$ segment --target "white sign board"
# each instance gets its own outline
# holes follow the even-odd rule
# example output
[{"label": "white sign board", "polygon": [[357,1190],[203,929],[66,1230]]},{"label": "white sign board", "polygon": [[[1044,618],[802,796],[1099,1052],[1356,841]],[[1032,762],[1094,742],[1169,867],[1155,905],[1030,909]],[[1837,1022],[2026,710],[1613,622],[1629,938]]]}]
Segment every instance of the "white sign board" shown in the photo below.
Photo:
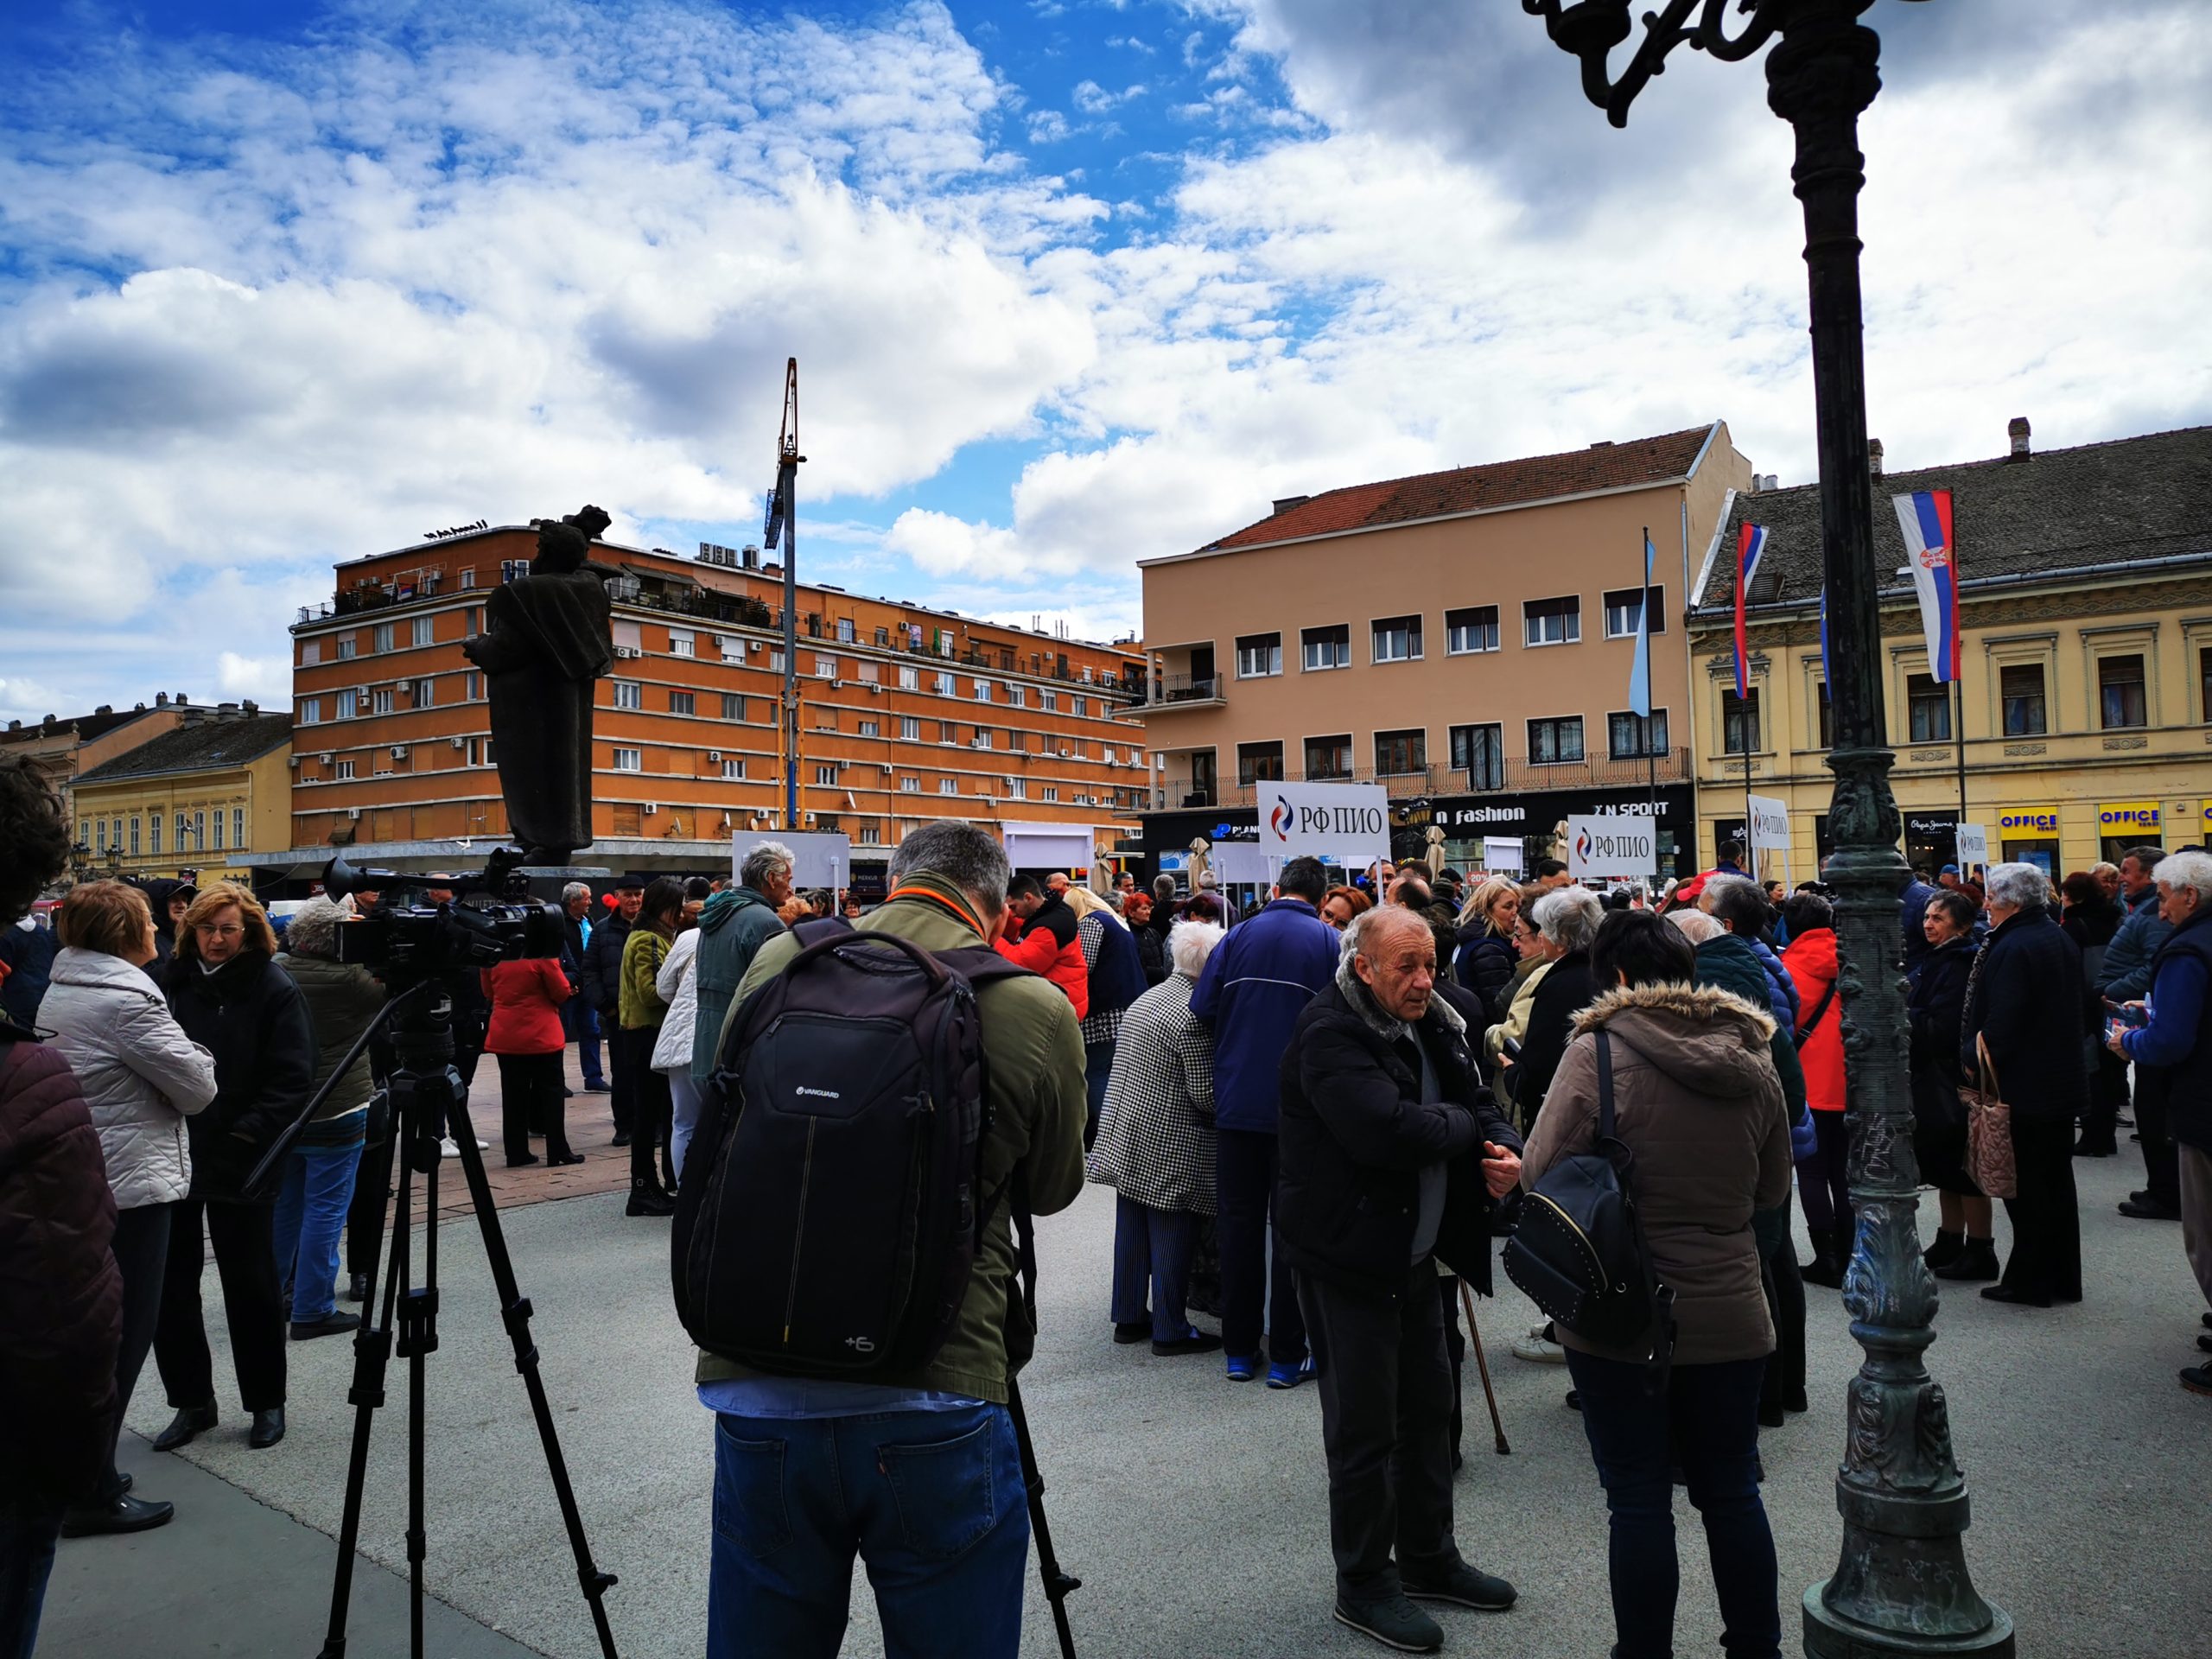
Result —
[{"label": "white sign board", "polygon": [[1522,874],[1524,868],[1524,845],[1519,837],[1485,837],[1483,841],[1483,864],[1485,870],[1493,874]]},{"label": "white sign board", "polygon": [[1209,854],[1210,865],[1217,880],[1225,883],[1248,883],[1272,886],[1279,872],[1281,859],[1250,843],[1225,842],[1214,845]]},{"label": "white sign board", "polygon": [[1752,795],[1748,797],[1749,813],[1747,833],[1748,846],[1751,850],[1788,852],[1790,843],[1790,829],[1787,804],[1779,798]]},{"label": "white sign board", "polygon": [[1649,878],[1656,873],[1657,858],[1654,821],[1648,816],[1615,813],[1570,816],[1567,821],[1568,874],[1574,878]]},{"label": "white sign board", "polygon": [[1258,785],[1256,791],[1260,849],[1281,859],[1304,855],[1363,862],[1389,857],[1389,807],[1385,788],[1374,785],[1292,784],[1269,781]]},{"label": "white sign board", "polygon": [[1989,861],[1988,846],[1986,825],[1977,823],[1961,823],[1956,825],[1956,860],[1963,872],[1977,865],[1986,865]]},{"label": "white sign board", "polygon": [[764,842],[777,842],[789,848],[795,856],[793,886],[804,888],[824,887],[841,891],[850,884],[850,839],[843,833],[748,832],[733,836],[733,880],[741,879],[737,875],[747,854]]}]

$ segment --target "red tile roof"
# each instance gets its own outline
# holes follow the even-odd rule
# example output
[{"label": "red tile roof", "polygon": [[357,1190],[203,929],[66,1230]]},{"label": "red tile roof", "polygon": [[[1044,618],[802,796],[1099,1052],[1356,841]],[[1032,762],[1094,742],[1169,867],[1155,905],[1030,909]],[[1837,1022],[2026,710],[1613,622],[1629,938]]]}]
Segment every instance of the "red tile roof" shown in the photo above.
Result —
[{"label": "red tile roof", "polygon": [[1713,429],[1707,424],[1668,434],[1548,455],[1524,458],[1336,489],[1316,496],[1209,543],[1202,551],[1253,546],[1684,478]]}]

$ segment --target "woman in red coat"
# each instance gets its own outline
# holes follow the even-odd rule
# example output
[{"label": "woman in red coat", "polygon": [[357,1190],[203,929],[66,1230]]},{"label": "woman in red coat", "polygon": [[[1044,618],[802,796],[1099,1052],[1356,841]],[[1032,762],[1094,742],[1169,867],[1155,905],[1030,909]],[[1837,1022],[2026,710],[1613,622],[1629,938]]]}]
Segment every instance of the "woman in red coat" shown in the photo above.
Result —
[{"label": "woman in red coat", "polygon": [[573,988],[556,959],[545,957],[505,962],[481,971],[481,984],[492,1008],[484,1050],[497,1056],[501,1077],[503,1135],[508,1167],[538,1163],[529,1149],[528,1138],[533,1122],[545,1124],[547,1163],[558,1166],[582,1163],[584,1155],[572,1152],[564,1135],[564,1038],[559,1011]]},{"label": "woman in red coat", "polygon": [[1815,1262],[1801,1270],[1807,1281],[1829,1287],[1840,1287],[1851,1254],[1853,1226],[1847,1181],[1848,1120],[1840,997],[1834,989],[1838,970],[1837,942],[1829,901],[1817,893],[1800,892],[1785,901],[1783,913],[1789,940],[1781,957],[1798,994],[1799,1008],[1796,1039],[1817,1141],[1816,1154],[1799,1163],[1798,1192],[1815,1252]]}]

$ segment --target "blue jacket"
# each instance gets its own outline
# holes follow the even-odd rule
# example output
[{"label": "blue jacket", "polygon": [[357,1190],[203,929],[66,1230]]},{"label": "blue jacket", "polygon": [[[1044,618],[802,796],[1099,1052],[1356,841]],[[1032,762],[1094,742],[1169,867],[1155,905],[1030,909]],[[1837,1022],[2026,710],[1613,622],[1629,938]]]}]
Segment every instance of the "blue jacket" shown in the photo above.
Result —
[{"label": "blue jacket", "polygon": [[1923,924],[1928,905],[1942,890],[1915,877],[1910,880],[1901,893],[1903,963],[1909,971],[1934,950],[1925,937]]},{"label": "blue jacket", "polygon": [[1340,938],[1305,899],[1281,897],[1231,929],[1209,958],[1192,994],[1192,1013],[1212,1030],[1215,1119],[1217,1128],[1274,1133],[1277,1130],[1280,1069],[1300,1014],[1316,995],[1333,983]]},{"label": "blue jacket", "polygon": [[2212,984],[2212,911],[2202,909],[2171,933],[2157,957],[2149,1000],[2150,1025],[2127,1033],[2122,1041],[2130,1058],[2139,1065],[2164,1067],[2171,1083],[2167,1107],[2169,1131],[2176,1141],[2203,1151],[2212,1151],[2212,1025],[2204,1019]]},{"label": "blue jacket", "polygon": [[1757,938],[1743,936],[1756,954],[1770,982],[1770,1002],[1777,1022],[1793,1033],[1803,1014],[1795,982],[1773,948]]},{"label": "blue jacket", "polygon": [[2156,887],[2147,885],[2141,894],[2132,897],[2123,893],[2120,899],[2127,913],[2107,947],[2097,988],[2102,996],[2115,1002],[2142,999],[2152,986],[2153,961],[2174,929],[2158,915]]},{"label": "blue jacket", "polygon": [[52,927],[41,926],[27,917],[12,925],[0,925],[0,961],[8,969],[0,983],[0,1006],[20,1025],[29,1029],[48,988],[52,967],[59,950],[58,936]]}]

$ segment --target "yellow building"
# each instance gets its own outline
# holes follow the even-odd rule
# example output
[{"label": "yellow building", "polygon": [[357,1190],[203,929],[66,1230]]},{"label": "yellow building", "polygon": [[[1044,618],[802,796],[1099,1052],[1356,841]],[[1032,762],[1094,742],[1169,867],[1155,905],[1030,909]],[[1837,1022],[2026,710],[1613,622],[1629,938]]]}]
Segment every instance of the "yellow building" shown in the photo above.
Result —
[{"label": "yellow building", "polygon": [[194,871],[201,882],[227,879],[251,886],[251,870],[237,855],[289,844],[291,718],[289,714],[264,714],[247,702],[187,709],[178,728],[78,776],[73,786],[79,834],[94,868],[139,878],[173,877]]},{"label": "yellow building", "polygon": [[[2212,842],[2212,427],[2164,433],[2035,454],[2025,420],[2014,420],[2005,457],[1884,476],[1873,478],[1885,699],[1908,861],[1933,870],[1953,859],[1963,782],[1964,822],[1985,828],[1992,860],[2029,860],[2061,876],[2137,846]],[[1731,502],[1695,582],[1689,633],[1695,666],[1700,856],[1709,862],[1721,840],[1741,833],[1746,790],[1786,802],[1792,826],[1787,868],[1768,853],[1760,874],[1805,880],[1828,851],[1827,697],[1820,645],[1821,522],[1816,486],[1743,493]],[[1935,682],[1891,496],[1934,488],[1952,491],[1959,573],[1961,683]],[[1735,552],[1743,524],[1764,526],[1768,540],[1746,603],[1750,696],[1737,700],[1732,637]]]}]

